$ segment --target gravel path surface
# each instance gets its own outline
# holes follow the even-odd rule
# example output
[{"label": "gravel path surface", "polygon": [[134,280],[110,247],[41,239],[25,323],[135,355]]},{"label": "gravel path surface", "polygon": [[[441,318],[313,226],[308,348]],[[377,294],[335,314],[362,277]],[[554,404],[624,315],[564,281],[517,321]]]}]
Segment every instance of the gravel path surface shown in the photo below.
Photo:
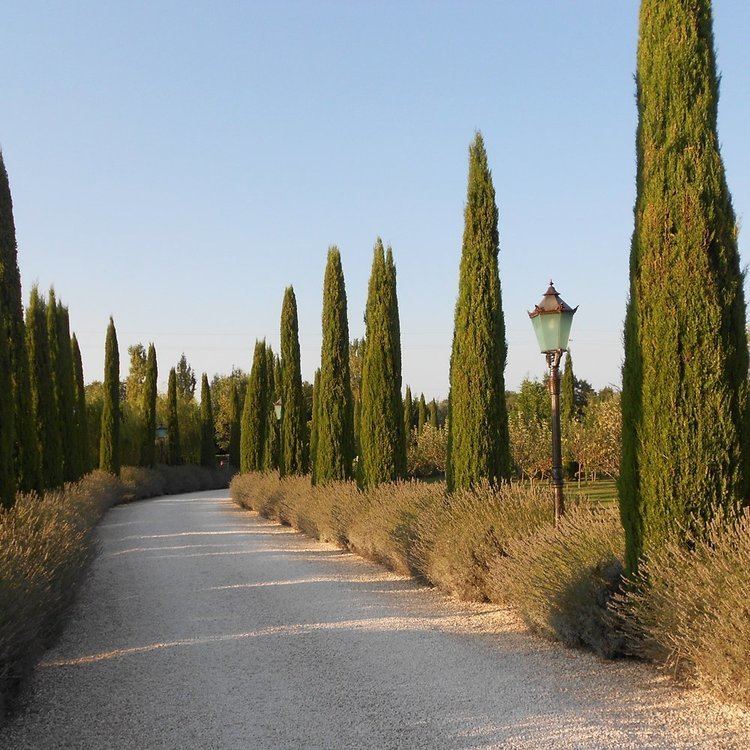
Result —
[{"label": "gravel path surface", "polygon": [[428,588],[236,508],[222,491],[156,499],[111,509],[99,528],[103,547],[64,634],[38,668],[27,697],[27,708],[0,735],[1,748],[131,748],[252,748],[375,748],[556,748],[750,748],[750,714],[719,705],[693,691],[682,691],[647,667],[631,663],[603,664],[591,655],[561,648],[526,633],[509,613],[496,607],[459,605]]}]

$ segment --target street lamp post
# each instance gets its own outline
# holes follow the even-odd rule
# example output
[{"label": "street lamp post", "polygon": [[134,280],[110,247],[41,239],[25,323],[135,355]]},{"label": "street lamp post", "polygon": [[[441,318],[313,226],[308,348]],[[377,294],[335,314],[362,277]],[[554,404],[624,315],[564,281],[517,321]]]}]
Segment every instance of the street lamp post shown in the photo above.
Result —
[{"label": "street lamp post", "polygon": [[578,308],[572,308],[563,301],[551,282],[542,299],[529,314],[541,351],[545,355],[550,374],[548,384],[551,399],[552,421],[552,485],[554,493],[554,508],[555,524],[557,524],[564,513],[564,502],[560,415],[560,379],[559,368],[563,354],[567,349],[573,316]]}]

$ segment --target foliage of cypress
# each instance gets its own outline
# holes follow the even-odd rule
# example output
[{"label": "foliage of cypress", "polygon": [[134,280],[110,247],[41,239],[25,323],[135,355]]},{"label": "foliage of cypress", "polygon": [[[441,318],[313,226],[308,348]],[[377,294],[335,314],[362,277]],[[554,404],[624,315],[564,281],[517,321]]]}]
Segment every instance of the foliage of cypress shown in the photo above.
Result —
[{"label": "foliage of cypress", "polygon": [[413,401],[410,387],[407,384],[403,401],[403,413],[402,417],[405,440],[408,443],[411,437],[412,431],[412,427],[414,419]]},{"label": "foliage of cypress", "polygon": [[71,342],[75,383],[75,420],[77,435],[77,442],[79,453],[78,464],[81,476],[90,470],[88,424],[86,406],[85,388],[81,352],[75,333]]},{"label": "foliage of cypress", "polygon": [[100,458],[99,465],[101,469],[119,477],[120,468],[120,374],[118,342],[114,322],[110,316],[105,345],[104,392],[101,427],[100,448]]},{"label": "foliage of cypress", "polygon": [[[569,350],[566,355],[560,390],[560,405],[562,434],[564,438],[566,433],[570,430],[576,415],[575,392],[575,379],[573,371],[572,357]],[[565,473],[570,477],[573,477],[575,470],[575,465],[569,454],[569,449],[566,448],[566,441],[563,439],[563,461]]]},{"label": "foliage of cypress", "polygon": [[74,481],[80,478],[82,471],[80,460],[80,435],[77,427],[76,410],[76,390],[68,308],[57,302],[56,331],[49,330],[50,341],[55,337],[57,341],[56,347],[57,351],[55,381],[62,442],[65,481]]},{"label": "foliage of cypress", "polygon": [[241,427],[242,407],[240,401],[240,396],[237,382],[233,380],[231,386],[230,417],[230,434],[228,450],[229,456],[229,463],[234,467],[239,469],[240,463],[240,445]]},{"label": "foliage of cypress", "polygon": [[167,403],[167,420],[168,440],[167,453],[169,465],[180,465],[182,462],[178,409],[177,376],[175,368],[171,368],[168,380]]},{"label": "foliage of cypress", "polygon": [[32,401],[36,425],[36,437],[40,459],[41,477],[41,486],[45,489],[56,487],[63,483],[63,461],[58,414],[55,396],[47,327],[46,303],[35,285],[32,289],[27,315],[26,329],[29,358]]},{"label": "foliage of cypress", "polygon": [[280,475],[303,474],[307,471],[307,448],[305,415],[302,386],[297,305],[294,290],[290,285],[285,291],[282,308],[280,336],[281,377],[280,392],[282,404],[280,470]]},{"label": "foliage of cypress", "polygon": [[[15,437],[14,428],[14,405],[10,349],[5,325],[0,325],[0,507],[11,507],[15,501],[16,485],[14,454]],[[0,316],[5,315],[0,302]]]},{"label": "foliage of cypress", "polygon": [[352,467],[354,447],[353,420],[353,410],[349,363],[349,336],[345,285],[339,250],[335,246],[329,249],[324,281],[322,326],[321,373],[318,399],[319,419],[316,454],[316,482],[323,483],[332,480],[348,480],[352,478]]},{"label": "foliage of cypress", "polygon": [[23,491],[42,490],[42,484],[38,437],[31,390],[31,384],[26,332],[24,322],[20,276],[17,259],[17,248],[11,192],[2,154],[0,150],[0,322],[6,333],[9,353],[10,383],[14,405],[13,416],[8,415],[8,429],[12,425],[14,436],[14,457],[18,488]]},{"label": "foliage of cypress", "polygon": [[498,212],[492,178],[482,137],[478,132],[469,150],[469,173],[459,283],[459,294],[455,312],[455,324],[450,369],[447,481],[449,490],[468,487],[484,480],[494,483],[510,477],[511,465],[504,379],[507,351],[498,266]]},{"label": "foliage of cypress", "polygon": [[434,429],[439,429],[439,420],[438,407],[434,398],[429,405],[429,420],[430,426]]},{"label": "foliage of cypress", "polygon": [[366,330],[361,383],[360,452],[360,480],[366,487],[403,477],[405,473],[405,461],[401,393],[401,356],[395,270],[388,265],[382,241],[378,238],[375,245],[365,316]]},{"label": "foliage of cypress", "polygon": [[266,438],[268,423],[268,397],[267,390],[268,384],[266,346],[264,342],[256,341],[252,366],[242,414],[240,450],[240,468],[242,473],[263,470]]},{"label": "foliage of cypress", "polygon": [[268,471],[278,468],[280,446],[279,435],[279,424],[275,410],[275,403],[278,398],[277,383],[280,385],[280,374],[277,382],[278,361],[270,346],[266,346],[266,376],[267,380],[266,387],[266,417],[267,421],[266,432],[266,437],[263,450],[263,468]]},{"label": "foliage of cypress", "polygon": [[317,473],[316,469],[317,459],[318,431],[318,427],[320,420],[319,400],[320,384],[320,368],[315,371],[312,395],[312,414],[310,436],[310,460],[311,480],[314,485],[317,480]]},{"label": "foliage of cypress", "polygon": [[427,406],[423,392],[420,396],[418,403],[418,422],[417,426],[419,435],[421,434],[428,419]]},{"label": "foliage of cypress", "polygon": [[210,390],[207,374],[203,373],[201,381],[201,442],[200,461],[202,466],[212,468],[215,466],[215,457],[216,453],[215,442],[215,431]]},{"label": "foliage of cypress", "polygon": [[637,81],[637,192],[630,260],[630,289],[626,315],[622,402],[623,424],[622,458],[619,485],[621,515],[626,534],[627,566],[632,572],[641,554],[654,548],[675,531],[702,533],[704,523],[721,511],[735,513],[748,496],[748,419],[747,384],[748,359],[744,294],[737,243],[737,227],[719,148],[717,132],[718,88],[710,0],[643,0],[641,5]]},{"label": "foliage of cypress", "polygon": [[143,399],[142,408],[142,426],[143,430],[141,450],[141,465],[148,467],[154,467],[156,455],[155,437],[156,433],[156,414],[158,367],[155,347],[152,342],[148,347],[146,374],[142,395]]}]

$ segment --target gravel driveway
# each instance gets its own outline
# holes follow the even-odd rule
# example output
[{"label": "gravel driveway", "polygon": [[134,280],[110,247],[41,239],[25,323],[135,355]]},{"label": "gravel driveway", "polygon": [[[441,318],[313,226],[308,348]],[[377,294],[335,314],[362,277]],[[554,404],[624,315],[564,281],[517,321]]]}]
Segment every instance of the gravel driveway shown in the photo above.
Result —
[{"label": "gravel driveway", "polygon": [[526,633],[508,612],[493,606],[458,605],[432,590],[327,545],[320,544],[235,507],[225,491],[164,498],[113,508],[98,528],[103,548],[59,644],[47,653],[34,678],[25,709],[0,735],[1,748],[129,748],[247,748],[255,750],[285,748],[545,748],[750,748],[750,715],[673,686],[648,667],[630,663],[604,664],[591,655],[550,644]]}]

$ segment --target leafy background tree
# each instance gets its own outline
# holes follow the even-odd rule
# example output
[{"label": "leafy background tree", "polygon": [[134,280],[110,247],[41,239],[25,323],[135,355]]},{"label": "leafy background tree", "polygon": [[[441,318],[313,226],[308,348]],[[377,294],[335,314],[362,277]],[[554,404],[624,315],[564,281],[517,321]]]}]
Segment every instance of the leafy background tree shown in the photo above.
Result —
[{"label": "leafy background tree", "polygon": [[186,402],[193,401],[197,382],[194,369],[190,366],[184,353],[183,353],[180,358],[175,369],[176,375],[177,396]]},{"label": "leafy background tree", "polygon": [[265,342],[256,341],[250,375],[242,415],[240,453],[240,467],[242,472],[257,471],[263,470],[266,438],[268,423],[268,389],[267,359]]},{"label": "leafy background tree", "polygon": [[[239,460],[239,430],[241,419],[242,407],[247,387],[248,376],[246,372],[239,368],[234,367],[229,375],[214,375],[210,383],[210,387],[215,424],[216,444],[220,453],[230,454],[230,463],[232,454],[231,447],[233,429],[236,430],[237,441],[236,446],[236,459]],[[234,402],[235,392],[239,403],[239,409],[235,410]],[[239,463],[232,464],[238,467]]]},{"label": "leafy background tree", "polygon": [[143,427],[142,432],[141,465],[148,467],[153,467],[156,459],[156,447],[157,391],[158,369],[155,346],[151,343],[148,349],[145,378],[142,389],[142,417]]},{"label": "leafy background tree", "polygon": [[176,369],[171,367],[168,380],[168,387],[166,405],[167,414],[166,419],[168,432],[167,439],[168,443],[167,450],[168,463],[171,465],[179,465],[183,462],[182,457],[180,428],[180,424],[178,406],[178,395]]},{"label": "leafy background tree", "polygon": [[213,468],[216,462],[215,457],[216,452],[215,443],[215,434],[213,414],[210,389],[207,375],[203,373],[201,381],[201,447],[200,464],[205,467]]}]

